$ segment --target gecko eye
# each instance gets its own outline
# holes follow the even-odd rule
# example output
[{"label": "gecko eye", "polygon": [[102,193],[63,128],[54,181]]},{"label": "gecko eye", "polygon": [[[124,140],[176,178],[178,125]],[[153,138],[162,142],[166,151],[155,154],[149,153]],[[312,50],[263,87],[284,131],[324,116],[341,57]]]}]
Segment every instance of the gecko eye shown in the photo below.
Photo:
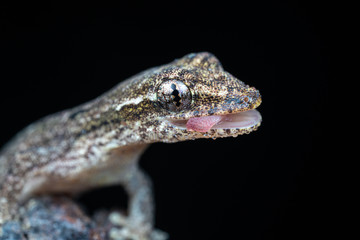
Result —
[{"label": "gecko eye", "polygon": [[177,80],[169,80],[164,82],[160,85],[158,89],[157,96],[158,100],[162,107],[163,107],[168,110],[173,111],[180,111],[186,109],[190,106],[192,98],[191,93],[187,86],[182,82]]}]

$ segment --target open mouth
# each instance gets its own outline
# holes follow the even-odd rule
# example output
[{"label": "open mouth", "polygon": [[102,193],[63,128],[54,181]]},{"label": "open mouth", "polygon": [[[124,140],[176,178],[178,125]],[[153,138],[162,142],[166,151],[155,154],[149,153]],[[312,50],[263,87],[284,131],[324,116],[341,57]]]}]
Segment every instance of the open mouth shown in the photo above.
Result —
[{"label": "open mouth", "polygon": [[215,115],[200,117],[195,117],[185,120],[171,120],[172,125],[181,128],[185,128],[189,131],[203,132],[207,132],[211,129],[247,129],[253,127],[257,125],[261,122],[261,115],[256,109],[231,114],[219,115]]}]

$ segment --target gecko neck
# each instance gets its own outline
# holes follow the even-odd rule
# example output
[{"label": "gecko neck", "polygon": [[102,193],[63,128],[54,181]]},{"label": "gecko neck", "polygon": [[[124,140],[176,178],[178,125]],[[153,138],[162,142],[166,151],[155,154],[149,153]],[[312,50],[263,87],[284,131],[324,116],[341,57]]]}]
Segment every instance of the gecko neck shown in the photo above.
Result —
[{"label": "gecko neck", "polygon": [[68,121],[73,123],[75,131],[72,134],[76,142],[82,142],[97,143],[108,148],[114,148],[132,145],[144,144],[143,140],[140,135],[141,135],[138,131],[134,131],[136,125],[139,125],[139,122],[130,122],[125,120],[121,113],[117,112],[110,106],[105,106],[101,101],[96,103],[96,106],[90,106],[91,111],[86,111],[86,109],[77,109],[71,110],[68,114]]}]

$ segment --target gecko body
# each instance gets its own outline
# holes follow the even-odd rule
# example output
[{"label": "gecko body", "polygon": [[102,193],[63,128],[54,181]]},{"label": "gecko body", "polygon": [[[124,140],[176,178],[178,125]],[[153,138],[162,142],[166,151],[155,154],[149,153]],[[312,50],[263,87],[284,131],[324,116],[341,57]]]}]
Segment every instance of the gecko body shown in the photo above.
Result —
[{"label": "gecko body", "polygon": [[149,144],[156,142],[165,142],[169,143],[201,138],[212,138],[236,136],[256,130],[261,121],[261,116],[255,109],[261,104],[261,96],[256,89],[247,85],[224,70],[216,57],[209,53],[189,54],[168,64],[150,69],[140,73],[121,83],[106,93],[94,100],[69,110],[62,111],[41,119],[27,127],[5,146],[0,153],[0,237],[1,235],[1,226],[11,221],[19,221],[19,206],[35,195],[57,193],[77,193],[96,187],[117,184],[121,184],[129,196],[129,213],[125,221],[132,234],[140,239],[147,239],[153,228],[153,204],[151,186],[148,179],[139,169],[137,164],[140,156]]}]

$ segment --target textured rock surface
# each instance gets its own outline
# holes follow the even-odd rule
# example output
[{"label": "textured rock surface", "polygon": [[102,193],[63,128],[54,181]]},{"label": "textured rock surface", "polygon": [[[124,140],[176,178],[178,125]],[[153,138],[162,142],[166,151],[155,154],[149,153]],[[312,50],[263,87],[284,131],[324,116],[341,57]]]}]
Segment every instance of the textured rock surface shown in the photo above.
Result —
[{"label": "textured rock surface", "polygon": [[[117,226],[108,219],[111,212],[103,211],[96,212],[92,218],[87,216],[77,203],[70,199],[65,197],[43,197],[30,200],[21,210],[21,214],[22,218],[21,222],[12,221],[5,224],[0,235],[0,240],[62,240],[141,240],[134,238],[127,238],[122,235],[125,229],[120,226]],[[166,240],[168,235],[160,231],[154,231],[150,240]]]}]

